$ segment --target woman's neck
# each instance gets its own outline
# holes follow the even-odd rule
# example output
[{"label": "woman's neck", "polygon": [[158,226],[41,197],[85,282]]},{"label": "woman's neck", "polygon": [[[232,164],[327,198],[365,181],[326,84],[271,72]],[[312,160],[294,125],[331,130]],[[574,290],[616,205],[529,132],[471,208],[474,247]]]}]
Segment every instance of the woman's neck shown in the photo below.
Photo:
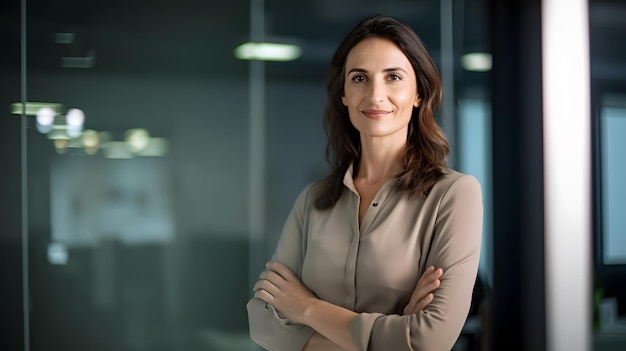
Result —
[{"label": "woman's neck", "polygon": [[406,143],[393,143],[388,140],[381,140],[385,138],[361,138],[361,155],[357,171],[355,177],[367,183],[373,183],[384,182],[400,173],[404,170],[403,158],[405,151]]}]

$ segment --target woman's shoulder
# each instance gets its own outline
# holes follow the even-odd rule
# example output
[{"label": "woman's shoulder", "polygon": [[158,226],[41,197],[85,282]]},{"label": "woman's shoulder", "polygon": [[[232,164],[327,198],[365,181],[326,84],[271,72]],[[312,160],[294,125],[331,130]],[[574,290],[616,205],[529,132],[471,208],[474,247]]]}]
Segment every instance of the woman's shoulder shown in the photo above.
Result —
[{"label": "woman's shoulder", "polygon": [[318,186],[318,182],[312,182],[307,184],[302,188],[298,194],[295,202],[297,207],[298,206],[305,208],[311,208],[313,205],[316,192],[316,187]]},{"label": "woman's shoulder", "polygon": [[460,172],[450,168],[446,168],[442,170],[442,175],[431,191],[441,196],[451,191],[480,191],[481,186],[477,179],[472,175]]}]

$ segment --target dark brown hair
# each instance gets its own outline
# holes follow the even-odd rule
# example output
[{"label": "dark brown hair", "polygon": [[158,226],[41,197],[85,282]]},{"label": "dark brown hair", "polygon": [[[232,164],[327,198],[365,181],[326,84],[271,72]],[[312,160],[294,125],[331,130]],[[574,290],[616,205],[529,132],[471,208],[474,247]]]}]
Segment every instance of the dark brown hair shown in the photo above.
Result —
[{"label": "dark brown hair", "polygon": [[343,180],[345,173],[351,164],[360,161],[360,138],[359,133],[350,122],[347,108],[343,104],[341,98],[344,94],[345,70],[346,59],[352,48],[365,39],[375,37],[391,40],[403,51],[414,69],[421,103],[418,107],[413,109],[407,137],[407,145],[404,157],[404,172],[398,176],[398,188],[408,192],[410,196],[426,197],[434,185],[439,179],[445,166],[450,149],[446,136],[436,122],[435,113],[441,107],[442,93],[442,86],[439,72],[425,45],[412,29],[393,17],[378,15],[365,18],[352,29],[339,45],[331,61],[326,80],[326,103],[324,115],[324,125],[328,138],[326,157],[331,167],[329,175],[315,185],[315,206],[320,209],[330,208],[338,201],[344,189]]}]

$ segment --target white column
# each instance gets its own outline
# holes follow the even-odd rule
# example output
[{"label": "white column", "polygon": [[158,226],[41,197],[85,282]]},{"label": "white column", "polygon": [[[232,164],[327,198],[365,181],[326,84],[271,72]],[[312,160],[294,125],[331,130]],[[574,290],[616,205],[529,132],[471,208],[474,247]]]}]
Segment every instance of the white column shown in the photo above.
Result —
[{"label": "white column", "polygon": [[591,275],[592,267],[591,252],[591,158],[590,104],[588,0],[542,0],[543,115],[544,124],[545,249],[546,289],[546,335],[548,351],[566,351],[591,350]]}]

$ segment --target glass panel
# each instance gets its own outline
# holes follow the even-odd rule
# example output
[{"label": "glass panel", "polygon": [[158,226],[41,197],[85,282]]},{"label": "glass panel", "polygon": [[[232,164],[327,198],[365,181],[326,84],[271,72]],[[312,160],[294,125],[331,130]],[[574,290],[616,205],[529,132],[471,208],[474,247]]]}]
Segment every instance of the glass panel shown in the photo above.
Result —
[{"label": "glass panel", "polygon": [[626,166],[624,135],[626,131],[626,70],[624,66],[626,59],[626,50],[622,44],[626,39],[626,4],[620,1],[592,0],[589,4],[590,59],[592,84],[592,102],[594,137],[594,266],[594,351],[626,349],[626,224],[624,215],[626,190],[623,176]]},{"label": "glass panel", "polygon": [[50,111],[37,104],[28,118],[28,172],[31,303],[31,341],[33,350],[221,350],[249,348],[245,304],[249,296],[248,276],[249,258],[248,197],[249,163],[249,77],[248,63],[234,58],[233,49],[249,30],[249,8],[246,2],[213,1],[201,2],[110,1],[101,3],[30,1],[28,9],[28,101],[49,104]]},{"label": "glass panel", "polygon": [[[262,263],[271,255],[286,217],[298,192],[307,184],[322,177],[326,171],[324,152],[326,140],[322,125],[324,75],[334,48],[359,18],[371,13],[386,13],[404,20],[420,34],[440,67],[443,55],[452,55],[453,66],[444,69],[451,86],[449,100],[474,98],[477,85],[484,96],[484,74],[458,74],[461,53],[481,51],[482,32],[469,23],[486,23],[478,5],[442,8],[440,1],[313,1],[307,2],[271,1],[245,1],[126,2],[118,0],[98,4],[75,1],[53,2],[38,0],[28,1],[28,49],[27,106],[28,194],[31,324],[31,349],[142,350],[255,350],[248,337],[245,304]],[[301,44],[303,56],[292,62],[251,62],[235,59],[232,52],[240,43],[257,38]],[[447,124],[453,145],[468,145],[456,128],[457,112],[452,104]],[[468,325],[456,351],[478,346],[476,325]],[[450,22],[452,52],[442,52],[441,10]],[[455,148],[453,161],[462,166],[466,156]],[[485,110],[471,116],[485,119]]]}]

